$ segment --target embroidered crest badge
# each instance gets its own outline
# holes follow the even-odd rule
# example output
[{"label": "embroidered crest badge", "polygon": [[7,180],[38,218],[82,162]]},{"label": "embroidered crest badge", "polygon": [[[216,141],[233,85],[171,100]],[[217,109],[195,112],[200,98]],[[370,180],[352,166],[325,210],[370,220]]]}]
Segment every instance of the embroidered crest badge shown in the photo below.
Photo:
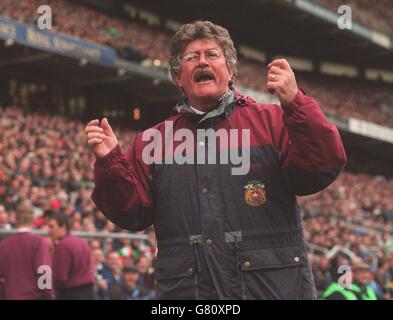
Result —
[{"label": "embroidered crest badge", "polygon": [[245,189],[245,195],[244,193],[246,203],[251,206],[261,206],[266,202],[267,198],[266,193],[265,186],[261,181],[257,180],[252,180],[244,187]]}]

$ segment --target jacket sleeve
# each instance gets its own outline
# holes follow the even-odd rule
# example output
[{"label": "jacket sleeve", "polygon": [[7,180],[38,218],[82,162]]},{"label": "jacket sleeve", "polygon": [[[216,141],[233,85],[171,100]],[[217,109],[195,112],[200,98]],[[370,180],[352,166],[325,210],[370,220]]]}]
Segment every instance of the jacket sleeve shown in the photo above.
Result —
[{"label": "jacket sleeve", "polygon": [[297,94],[292,102],[289,106],[283,107],[280,117],[277,121],[283,125],[277,125],[278,131],[276,137],[279,136],[279,144],[281,164],[284,179],[287,186],[294,194],[303,196],[312,194],[320,191],[333,182],[344,167],[346,162],[346,154],[339,134],[335,125],[329,122],[314,99],[306,95],[299,89]]},{"label": "jacket sleeve", "polygon": [[97,159],[94,166],[95,186],[92,195],[92,199],[95,203],[98,209],[111,221],[122,228],[134,231],[141,231],[153,224],[153,205],[148,182],[150,175],[150,167],[142,162],[142,146],[141,135],[138,133],[126,156],[121,150],[119,144],[107,155],[101,159]]}]

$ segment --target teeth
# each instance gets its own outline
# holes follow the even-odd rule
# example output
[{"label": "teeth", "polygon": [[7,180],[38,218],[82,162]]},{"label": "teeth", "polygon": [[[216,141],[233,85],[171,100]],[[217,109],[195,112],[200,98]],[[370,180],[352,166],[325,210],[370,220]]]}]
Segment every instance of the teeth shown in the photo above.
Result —
[{"label": "teeth", "polygon": [[202,74],[198,74],[195,78],[196,82],[206,81],[213,80],[214,78],[211,74],[207,74],[201,73]]},{"label": "teeth", "polygon": [[198,76],[196,80],[198,81],[196,82],[205,81],[212,80],[213,78],[211,76],[207,75],[202,75]]}]

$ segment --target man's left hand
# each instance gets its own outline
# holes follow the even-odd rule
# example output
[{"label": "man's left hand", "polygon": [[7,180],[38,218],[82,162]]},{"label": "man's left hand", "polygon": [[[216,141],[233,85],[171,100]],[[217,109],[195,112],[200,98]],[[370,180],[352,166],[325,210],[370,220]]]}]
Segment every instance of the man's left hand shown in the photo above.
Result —
[{"label": "man's left hand", "polygon": [[295,97],[298,91],[298,87],[296,81],[294,73],[291,68],[288,62],[284,59],[278,59],[272,61],[268,66],[267,84],[266,85],[269,92],[274,92],[274,93],[280,101],[282,106],[288,106],[292,101]]}]

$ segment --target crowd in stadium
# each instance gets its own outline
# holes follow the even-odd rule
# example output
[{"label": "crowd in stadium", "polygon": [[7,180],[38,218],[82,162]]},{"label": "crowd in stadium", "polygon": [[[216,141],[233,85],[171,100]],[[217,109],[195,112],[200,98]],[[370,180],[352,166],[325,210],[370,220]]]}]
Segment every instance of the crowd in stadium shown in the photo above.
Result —
[{"label": "crowd in stadium", "polygon": [[[164,63],[168,63],[169,57],[170,35],[157,28],[149,27],[141,23],[107,15],[89,8],[81,6],[66,0],[46,1],[35,0],[15,3],[11,0],[0,1],[0,11],[2,15],[22,22],[35,23],[37,18],[33,14],[40,4],[47,4],[52,8],[53,16],[53,31],[72,35],[77,37],[112,46],[118,49],[129,48],[138,56],[150,59],[157,59]],[[341,119],[347,119],[351,116],[386,126],[393,127],[393,115],[390,108],[393,104],[393,91],[390,86],[379,83],[375,84],[371,82],[366,83],[359,80],[339,77],[317,75],[304,72],[297,74],[298,84],[310,95],[317,97],[323,110],[328,113]],[[267,68],[261,64],[240,58],[238,69],[239,76],[238,83],[246,87],[260,91],[266,91],[265,87]],[[386,19],[372,19],[372,21],[392,21],[392,10],[386,9],[390,6],[384,7],[381,1],[376,4],[371,5],[365,1],[359,1],[359,9],[353,12],[372,12],[387,15]],[[333,7],[342,1],[324,0]],[[392,30],[393,21],[390,28]]]},{"label": "crowd in stadium", "polygon": [[[46,221],[51,212],[62,212],[71,219],[72,231],[82,231],[91,232],[98,231],[117,232],[122,231],[106,219],[95,207],[90,198],[92,189],[93,173],[92,167],[94,160],[83,138],[85,124],[56,116],[51,117],[40,114],[24,114],[21,109],[13,105],[1,110],[0,127],[0,169],[3,181],[0,188],[0,228],[8,229],[15,224],[15,210],[19,202],[24,199],[31,199],[36,213],[35,227],[47,231]],[[352,174],[344,171],[334,183],[325,190],[315,195],[299,198],[299,202],[304,214],[307,240],[311,243],[329,250],[336,246],[348,248],[363,261],[372,264],[381,292],[386,293],[385,297],[391,297],[393,281],[393,265],[392,256],[393,240],[391,236],[393,229],[393,181],[380,177]],[[122,268],[138,267],[149,289],[147,298],[154,296],[153,272],[156,247],[153,230],[147,230],[150,241],[128,240],[117,240],[109,241],[92,238],[89,242],[97,272],[97,298],[110,299],[109,289],[121,276]],[[116,128],[120,143],[125,150],[135,135],[134,131],[127,131]],[[327,282],[320,278],[319,264],[326,263],[325,258],[319,261],[320,253],[315,252],[310,258],[315,260],[314,264],[318,285]]]},{"label": "crowd in stadium", "polygon": [[[84,127],[82,123],[68,121],[60,117],[49,117],[45,115],[32,114],[24,115],[21,109],[17,107],[10,107],[1,111],[0,126],[1,130],[0,137],[0,172],[2,179],[0,186],[0,228],[9,229],[15,226],[15,211],[19,203],[25,199],[29,199],[34,207],[36,218],[34,226],[45,231],[49,228],[46,223],[52,213],[60,212],[69,217],[72,231],[80,231],[91,232],[98,231],[115,232],[120,231],[117,227],[106,219],[95,207],[90,198],[92,188],[94,159],[84,143]],[[138,267],[141,277],[138,283],[148,283],[149,291],[146,297],[153,297],[151,276],[152,266],[155,255],[155,244],[154,233],[147,231],[150,236],[150,241],[101,240],[97,239],[89,240],[97,272],[97,284],[100,289],[100,298],[110,298],[109,290],[116,279],[120,279],[123,268],[134,266]],[[128,144],[133,137],[133,132],[125,133],[117,129],[121,145]]]},{"label": "crowd in stadium", "polygon": [[[73,231],[93,232],[97,231],[118,232],[123,231],[107,220],[95,207],[90,198],[92,187],[94,158],[85,145],[84,128],[85,124],[57,116],[50,116],[39,114],[25,114],[17,105],[1,109],[0,124],[0,215],[0,230],[15,227],[15,211],[19,202],[27,198],[31,200],[34,206],[36,217],[34,224],[37,229],[47,230],[47,218],[54,212],[61,212],[70,218]],[[313,196],[298,199],[304,214],[307,240],[312,244],[329,250],[336,246],[350,249],[359,260],[372,266],[372,279],[380,298],[393,299],[393,241],[392,237],[393,215],[393,182],[382,177],[359,175],[345,172],[327,189]],[[119,48],[126,47],[135,48],[143,57],[168,61],[169,35],[159,30],[141,24],[109,16],[64,0],[31,1],[19,2],[4,0],[0,2],[0,14],[21,22],[35,23],[36,17],[33,13],[40,4],[50,5],[54,14],[54,31],[68,34]],[[135,282],[134,278],[126,276],[138,270],[137,284],[145,294],[128,299],[150,299],[154,297],[154,285],[153,280],[156,246],[153,230],[147,230],[150,241],[131,240],[115,240],[92,238],[88,240],[96,272],[96,299],[120,299],[117,288],[120,279]],[[393,127],[393,116],[384,111],[383,103],[393,105],[393,93],[390,87],[380,85],[374,88],[372,84],[341,78],[316,76],[301,72],[297,77],[300,85],[307,93],[316,97],[325,111],[341,118],[355,117]],[[340,263],[354,263],[344,251],[331,258],[313,249],[310,258],[313,262],[314,275],[320,295],[334,278]],[[250,88],[264,91],[266,68],[259,63],[239,59],[239,83]],[[135,132],[114,128],[122,146],[125,150],[135,136]],[[391,10],[384,10],[383,15],[387,19],[371,19],[391,22],[389,31],[393,30],[393,15]],[[383,1],[379,1],[372,10],[378,13],[383,7]],[[323,0],[325,4],[335,6],[341,1]],[[355,11],[355,18],[367,25],[359,12]],[[366,8],[367,1],[359,1],[358,8]]]}]

